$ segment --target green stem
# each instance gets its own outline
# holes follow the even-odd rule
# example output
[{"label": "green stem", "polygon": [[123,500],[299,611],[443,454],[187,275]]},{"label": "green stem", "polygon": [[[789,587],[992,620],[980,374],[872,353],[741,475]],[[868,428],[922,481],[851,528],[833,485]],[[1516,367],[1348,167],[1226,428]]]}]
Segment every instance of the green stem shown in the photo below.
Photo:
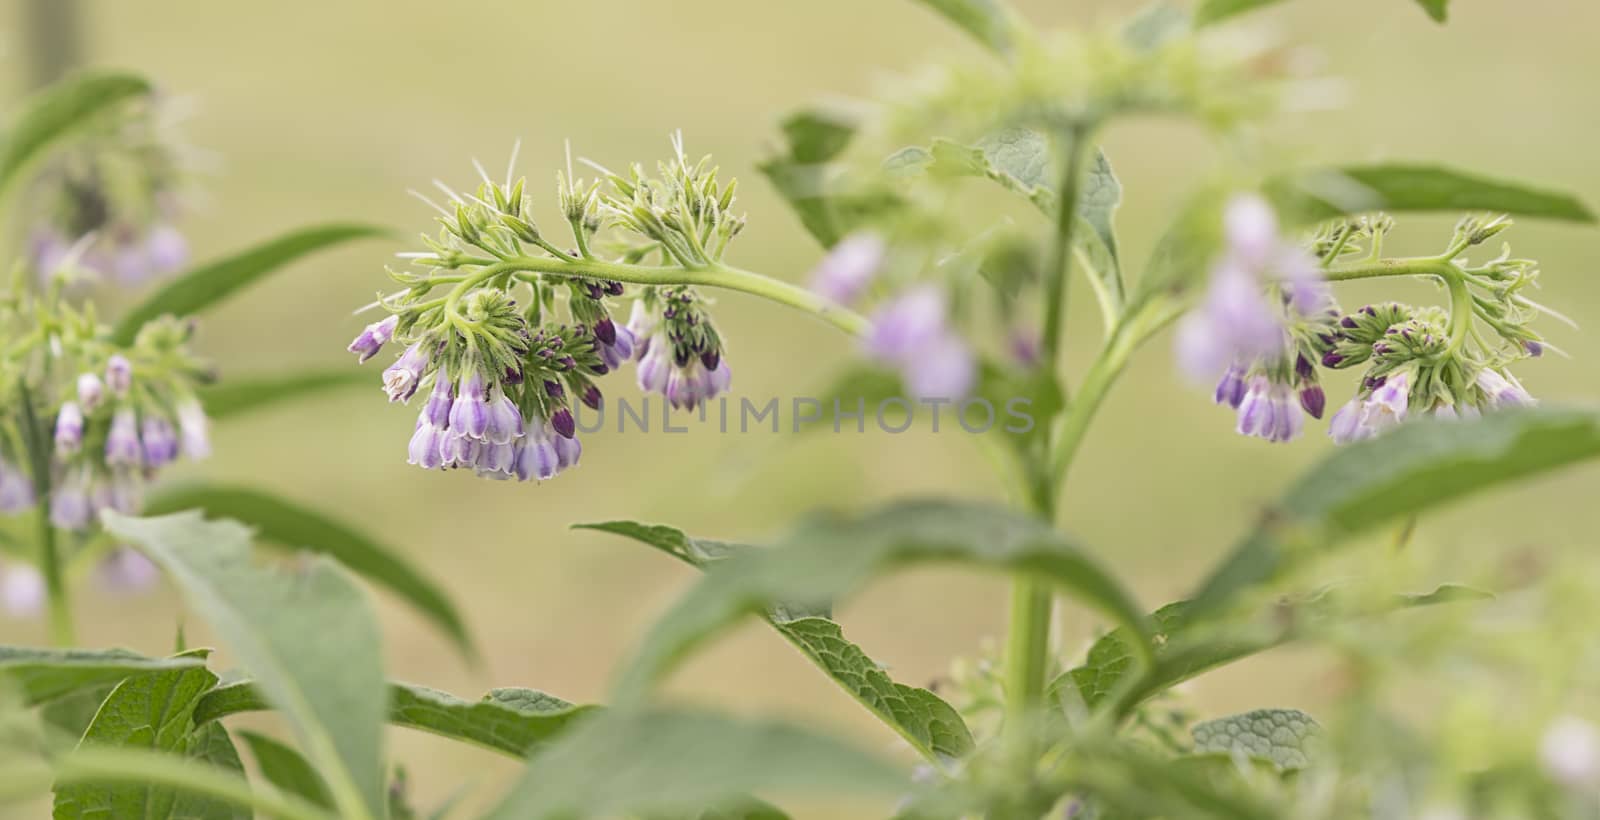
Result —
[{"label": "green stem", "polygon": [[486,266],[457,284],[447,298],[449,310],[474,287],[484,281],[505,273],[522,271],[611,280],[644,285],[693,285],[719,288],[751,294],[807,312],[853,335],[865,335],[869,326],[867,320],[858,314],[828,301],[806,289],[759,274],[722,265],[693,268],[674,266],[650,266],[592,260],[565,260],[546,257],[518,256]]},{"label": "green stem", "polygon": [[1075,228],[1078,221],[1077,205],[1083,167],[1087,154],[1085,148],[1088,129],[1080,127],[1068,131],[1067,161],[1057,200],[1055,238],[1046,270],[1045,317],[1042,344],[1045,355],[1042,360],[1048,367],[1059,367],[1060,343],[1065,321]]},{"label": "green stem", "polygon": [[40,569],[46,583],[50,629],[53,642],[61,647],[75,644],[75,635],[56,537],[56,531],[50,519],[51,476],[48,438],[38,418],[31,394],[25,382],[19,382],[18,388],[24,437],[26,441],[34,487]]},{"label": "green stem", "polygon": [[1439,276],[1447,279],[1459,277],[1462,271],[1452,262],[1439,256],[1372,260],[1360,262],[1329,265],[1323,274],[1328,281],[1342,281],[1401,276]]}]

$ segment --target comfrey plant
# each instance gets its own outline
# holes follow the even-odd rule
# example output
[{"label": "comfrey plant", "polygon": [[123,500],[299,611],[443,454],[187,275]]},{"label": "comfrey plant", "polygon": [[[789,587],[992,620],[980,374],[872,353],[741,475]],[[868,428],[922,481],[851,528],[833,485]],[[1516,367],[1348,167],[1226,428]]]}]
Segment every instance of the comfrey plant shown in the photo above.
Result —
[{"label": "comfrey plant", "polygon": [[[693,537],[671,526],[616,520],[579,526],[637,540],[705,573],[624,661],[603,709],[529,689],[495,689],[476,702],[384,679],[377,621],[347,568],[402,596],[473,653],[460,617],[426,578],[353,528],[261,493],[205,485],[169,494],[160,511],[195,508],[251,526],[185,513],[136,519],[111,500],[99,516],[106,538],[131,543],[165,573],[232,651],[243,671],[222,684],[201,648],[160,659],[116,651],[0,649],[0,798],[53,788],[55,816],[370,818],[417,816],[382,750],[385,722],[464,741],[526,761],[487,817],[785,817],[771,797],[878,796],[883,814],[909,818],[1593,818],[1600,787],[1600,733],[1579,694],[1600,681],[1592,647],[1596,569],[1587,558],[1542,575],[1525,556],[1451,555],[1450,573],[1494,589],[1432,583],[1422,544],[1367,554],[1338,584],[1307,577],[1319,559],[1382,532],[1404,547],[1419,514],[1468,494],[1600,456],[1600,412],[1537,406],[1513,372],[1554,347],[1532,325],[1549,310],[1531,299],[1540,266],[1496,245],[1514,217],[1594,222],[1574,197],[1425,164],[1260,169],[1248,131],[1314,86],[1272,69],[1294,62],[1222,23],[1266,3],[1208,0],[1189,10],[1162,3],[1103,31],[1038,33],[996,2],[927,1],[993,52],[992,59],[927,71],[875,104],[803,110],[783,121],[784,144],[760,168],[823,247],[805,288],[734,267],[735,184],[674,140],[664,163],[578,178],[571,163],[555,175],[560,237],[535,225],[536,188],[509,172],[426,200],[440,215],[348,349],[363,363],[382,356],[387,399],[418,406],[407,462],[494,479],[547,480],[580,461],[573,402],[596,408],[628,387],[606,377],[631,367],[637,387],[686,413],[731,390],[731,354],[710,313],[713,290],[737,289],[813,315],[856,339],[861,354],[831,389],[835,414],[865,398],[912,397],[933,409],[1022,404],[1036,421],[991,440],[1015,502],[1008,507],[960,499],[904,499],[874,509],[809,514],[765,547]],[[1339,447],[1270,505],[1190,596],[1151,611],[1083,545],[1057,528],[1067,476],[1097,413],[1135,352],[1170,330],[1178,369],[1229,410],[1241,435],[1285,443],[1323,425]],[[832,620],[833,603],[889,571],[934,562],[1004,572],[1014,579],[1009,628],[999,651],[960,661],[942,687],[898,683]],[[763,620],[900,739],[897,758],[807,728],[676,704],[656,693],[662,679],[746,615]],[[1100,140],[1108,123],[1151,112],[1195,122],[1247,162],[1222,169],[1182,207],[1146,265],[1133,265],[1114,228],[1124,192]],[[1182,699],[1184,681],[1292,642],[1318,642],[1342,663],[1339,690],[1319,716],[1284,707],[1206,717]],[[56,388],[56,445],[24,436],[29,464],[90,452],[107,488],[152,443],[140,420],[178,412],[183,383],[159,382],[162,391],[131,415]],[[135,316],[187,315],[261,271],[238,260],[183,277]],[[1398,213],[1466,211],[1437,254],[1399,257],[1384,253]],[[134,392],[145,369],[136,334],[131,345],[60,349],[88,361],[53,385],[92,371],[109,402],[129,361]],[[207,394],[208,412],[349,381],[308,373]],[[1437,285],[1435,301],[1343,304],[1341,283],[1404,277]],[[1086,287],[1101,315],[1100,341],[1086,362],[1066,361],[1069,297]],[[1097,612],[1107,627],[1083,654],[1060,649],[1052,628],[1061,599]],[[968,187],[993,184],[1018,196],[1025,219],[978,209]],[[225,723],[233,714],[276,709],[292,742]],[[251,538],[321,553],[284,567],[256,560]],[[181,338],[182,324],[156,320],[147,343]],[[46,465],[7,497],[37,500]],[[233,739],[248,745],[258,777],[247,776]],[[1407,694],[1428,686],[1429,710]],[[1445,2],[1420,4],[1442,21]]]}]

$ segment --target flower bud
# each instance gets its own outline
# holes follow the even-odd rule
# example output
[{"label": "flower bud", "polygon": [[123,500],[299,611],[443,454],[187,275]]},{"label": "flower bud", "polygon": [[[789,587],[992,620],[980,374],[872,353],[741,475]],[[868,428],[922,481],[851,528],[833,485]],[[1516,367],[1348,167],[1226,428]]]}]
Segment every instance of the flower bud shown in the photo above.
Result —
[{"label": "flower bud", "polygon": [[568,408],[561,408],[554,412],[550,419],[550,425],[555,432],[563,438],[572,439],[576,433],[575,419]]},{"label": "flower bud", "polygon": [[391,402],[406,402],[415,394],[430,357],[419,342],[411,345],[396,362],[383,372],[383,387]]},{"label": "flower bud", "polygon": [[81,373],[78,378],[76,384],[76,390],[79,404],[84,414],[92,414],[101,404],[104,398],[104,384],[98,376],[92,373]]},{"label": "flower bud", "polygon": [[603,404],[603,395],[596,385],[591,383],[585,386],[580,397],[580,399],[585,406],[595,410],[600,410]]},{"label": "flower bud", "polygon": [[378,322],[370,324],[351,342],[347,349],[358,356],[358,362],[363,363],[375,356],[394,335],[398,322],[398,316],[392,315]]},{"label": "flower bud", "polygon": [[54,441],[57,452],[64,456],[73,455],[81,447],[84,428],[84,417],[76,402],[65,402],[58,412],[54,433]]},{"label": "flower bud", "polygon": [[121,354],[114,354],[108,360],[105,373],[105,383],[116,396],[125,397],[131,387],[132,371],[132,366],[128,359]]}]

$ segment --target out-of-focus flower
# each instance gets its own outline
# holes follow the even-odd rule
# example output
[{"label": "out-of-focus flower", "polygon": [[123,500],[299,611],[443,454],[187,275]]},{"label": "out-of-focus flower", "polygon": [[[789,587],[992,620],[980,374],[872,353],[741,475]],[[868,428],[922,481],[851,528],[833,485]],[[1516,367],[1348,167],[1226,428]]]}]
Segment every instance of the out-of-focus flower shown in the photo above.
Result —
[{"label": "out-of-focus flower", "polygon": [[138,551],[125,547],[121,547],[114,550],[101,560],[97,568],[97,576],[102,586],[109,591],[122,594],[142,592],[153,586],[160,577],[160,571],[148,558]]},{"label": "out-of-focus flower", "polygon": [[31,565],[12,563],[0,565],[0,607],[9,615],[16,618],[35,618],[43,612],[47,594],[43,576]]},{"label": "out-of-focus flower", "polygon": [[818,264],[811,274],[811,289],[821,297],[837,304],[849,305],[859,298],[881,269],[887,252],[887,245],[881,237],[873,233],[857,233],[840,240]]},{"label": "out-of-focus flower", "polygon": [[1574,716],[1563,716],[1554,721],[1545,731],[1539,743],[1538,756],[1545,773],[1554,781],[1570,788],[1591,788],[1600,782],[1600,733],[1592,723]]},{"label": "out-of-focus flower", "polygon": [[912,287],[882,304],[870,319],[871,327],[862,343],[869,357],[898,369],[906,389],[918,399],[960,399],[971,389],[976,371],[974,357],[968,344],[949,327],[946,297],[941,289],[931,283]]}]

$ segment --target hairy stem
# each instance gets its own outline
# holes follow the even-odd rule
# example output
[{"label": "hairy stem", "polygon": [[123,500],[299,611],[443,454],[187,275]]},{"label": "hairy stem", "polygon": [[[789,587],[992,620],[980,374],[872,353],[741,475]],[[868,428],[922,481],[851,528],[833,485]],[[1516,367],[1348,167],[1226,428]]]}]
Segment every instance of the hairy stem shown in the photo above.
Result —
[{"label": "hairy stem", "polygon": [[37,531],[40,569],[46,584],[50,630],[53,642],[61,647],[75,644],[75,635],[54,526],[50,519],[51,476],[48,438],[38,418],[31,394],[25,382],[19,382],[18,393],[21,403],[22,427],[30,462],[36,506]]}]

